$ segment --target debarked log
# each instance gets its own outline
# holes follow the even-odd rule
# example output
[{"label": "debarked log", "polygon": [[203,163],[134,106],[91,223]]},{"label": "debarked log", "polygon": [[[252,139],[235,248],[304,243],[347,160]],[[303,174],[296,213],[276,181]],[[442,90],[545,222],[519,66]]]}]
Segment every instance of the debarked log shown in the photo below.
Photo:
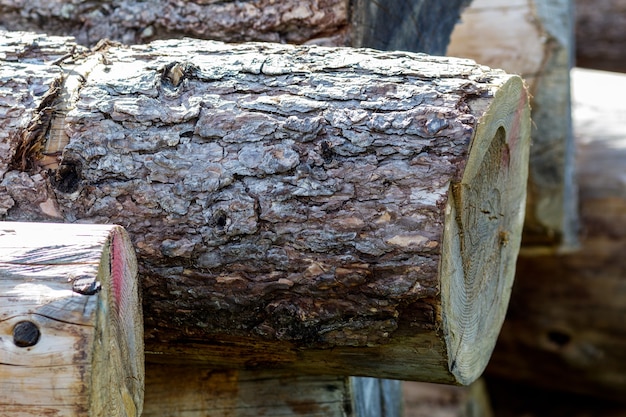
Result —
[{"label": "debarked log", "polygon": [[0,68],[4,92],[0,94],[4,141],[0,209],[6,219],[40,219],[121,224],[128,230],[137,251],[144,296],[145,340],[148,360],[199,360],[216,366],[250,368],[278,367],[305,372],[368,376],[463,384],[472,382],[485,368],[507,309],[524,215],[529,143],[529,105],[522,79],[466,60],[400,52],[271,44],[229,44],[189,39],[156,42],[141,46],[104,46],[93,52],[72,46],[67,38],[38,39],[38,50],[26,50],[15,37],[2,46],[8,59]]},{"label": "debarked log", "polygon": [[30,416],[46,415],[135,417],[141,415],[144,389],[144,361],[143,328],[135,255],[127,233],[120,226],[19,222],[0,222],[0,407],[3,415]]}]

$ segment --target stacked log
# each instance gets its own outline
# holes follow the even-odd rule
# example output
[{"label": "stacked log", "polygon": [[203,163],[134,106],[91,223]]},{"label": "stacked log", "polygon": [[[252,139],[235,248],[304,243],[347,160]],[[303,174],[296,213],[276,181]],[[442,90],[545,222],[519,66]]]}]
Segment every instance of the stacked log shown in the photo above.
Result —
[{"label": "stacked log", "polygon": [[92,51],[73,45],[68,39],[6,33],[2,50],[5,57],[3,86],[12,93],[4,96],[2,179],[4,219],[113,223],[126,227],[137,250],[144,293],[147,355],[153,360],[197,360],[213,366],[251,369],[275,367],[306,373],[347,374],[465,384],[477,378],[487,364],[507,307],[523,223],[530,127],[528,101],[521,79],[465,60],[397,52],[267,44],[232,45],[198,40],[161,41],[134,47],[103,45]]}]

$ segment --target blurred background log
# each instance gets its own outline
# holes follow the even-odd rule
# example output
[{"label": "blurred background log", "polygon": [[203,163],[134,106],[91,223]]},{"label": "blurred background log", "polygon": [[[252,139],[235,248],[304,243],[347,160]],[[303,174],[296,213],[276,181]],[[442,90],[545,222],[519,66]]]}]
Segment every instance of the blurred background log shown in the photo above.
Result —
[{"label": "blurred background log", "polygon": [[626,72],[626,30],[626,0],[575,0],[576,20],[576,62],[579,67],[617,72]]},{"label": "blurred background log", "polygon": [[463,12],[460,23],[454,29],[446,55],[470,58],[493,68],[502,68],[508,72],[518,74],[524,78],[530,90],[533,125],[527,208],[522,250],[571,250],[576,248],[578,236],[578,211],[575,178],[575,164],[574,143],[572,134],[569,72],[573,64],[574,47],[572,2],[565,0],[520,0],[505,2],[498,0],[475,0]]},{"label": "blurred background log", "polygon": [[580,250],[570,254],[533,256],[520,254],[509,312],[487,371],[489,375],[530,385],[622,401],[626,399],[626,233],[626,108],[622,99],[626,93],[626,75],[578,68],[572,72],[574,119],[578,150],[578,170],[577,179],[580,189],[581,220],[583,225]]}]

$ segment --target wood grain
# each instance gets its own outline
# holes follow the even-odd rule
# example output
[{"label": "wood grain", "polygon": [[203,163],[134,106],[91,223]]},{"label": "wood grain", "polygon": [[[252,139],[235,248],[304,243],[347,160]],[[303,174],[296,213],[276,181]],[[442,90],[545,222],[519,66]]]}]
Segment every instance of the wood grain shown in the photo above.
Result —
[{"label": "wood grain", "polygon": [[[0,408],[11,411],[11,415],[34,416],[49,414],[68,416],[100,415],[121,416],[140,416],[143,402],[143,333],[134,254],[127,235],[120,226],[78,225],[52,223],[0,222]],[[39,337],[24,337],[17,344],[16,329],[25,324],[37,333]]]}]

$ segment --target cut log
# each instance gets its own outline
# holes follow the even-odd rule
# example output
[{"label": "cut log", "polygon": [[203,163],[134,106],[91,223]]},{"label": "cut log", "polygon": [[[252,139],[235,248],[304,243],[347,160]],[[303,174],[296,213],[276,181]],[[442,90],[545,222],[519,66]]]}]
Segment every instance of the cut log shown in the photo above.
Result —
[{"label": "cut log", "polygon": [[623,47],[626,43],[626,34],[623,29],[626,25],[626,0],[597,0],[592,2],[581,0],[575,0],[576,22],[575,38],[576,42],[576,65],[580,67],[617,72],[626,72],[626,52]]},{"label": "cut log", "polygon": [[44,415],[133,417],[141,415],[143,400],[144,360],[141,306],[138,290],[136,259],[128,235],[120,226],[0,222],[0,407],[3,415],[20,416],[40,416]]},{"label": "cut log", "polygon": [[510,309],[488,371],[492,375],[542,387],[623,401],[626,397],[626,288],[624,274],[626,267],[626,195],[624,186],[626,175],[626,136],[623,129],[626,111],[622,98],[626,93],[626,75],[578,69],[572,71],[575,129],[578,146],[578,178],[583,229],[580,251],[572,254],[533,256],[520,254]]},{"label": "cut log", "polygon": [[[73,48],[65,38],[38,39],[39,50],[31,52],[19,43],[28,36],[5,34],[4,54],[19,61],[4,60],[3,84],[13,95],[0,95],[4,139],[3,208],[7,219],[45,219],[122,224],[129,232],[138,253],[145,299],[146,346],[154,361],[182,356],[222,367],[280,367],[309,372],[457,383],[471,383],[485,368],[507,307],[524,217],[530,120],[527,95],[520,78],[464,60],[407,53],[255,43],[238,45],[196,40],[160,41],[143,46],[105,48],[93,53],[79,49],[60,66],[46,64],[45,50],[59,42],[54,59]],[[58,161],[40,158],[60,153]],[[66,82],[49,82],[67,75]]]},{"label": "cut log", "polygon": [[493,68],[501,68],[510,73],[520,75],[526,81],[531,97],[531,116],[533,123],[527,208],[522,249],[536,251],[573,250],[578,246],[579,221],[576,188],[574,175],[575,167],[574,142],[572,132],[569,70],[572,66],[574,50],[572,1],[564,0],[520,0],[505,2],[494,0],[475,0],[462,14],[461,20],[452,33],[447,55],[469,58]]},{"label": "cut log", "polygon": [[471,0],[455,0],[442,3],[435,0],[419,0],[408,2],[401,0],[387,0],[384,4],[373,0],[278,0],[213,1],[189,1],[159,0],[149,1],[118,0],[104,3],[92,0],[76,0],[70,4],[57,0],[32,0],[27,3],[14,0],[0,0],[0,26],[7,30],[43,32],[52,35],[72,35],[83,45],[96,45],[102,38],[132,44],[184,36],[230,42],[259,41],[290,43],[313,43],[331,46],[348,46],[369,47],[386,50],[397,49],[443,55],[451,32],[463,9]]},{"label": "cut log", "polygon": [[202,366],[179,364],[147,364],[146,370],[146,395],[143,417],[202,417],[208,415],[215,417],[236,416],[243,417],[272,416],[327,417],[401,417],[400,381],[337,376],[296,375],[265,371],[216,370]]},{"label": "cut log", "polygon": [[434,0],[414,0],[409,2],[402,0],[394,0],[382,2],[371,0],[354,0],[350,9],[352,14],[350,27],[351,45],[355,47],[368,47],[383,50],[401,50],[417,52],[423,52],[435,55],[444,55],[450,40],[450,35],[455,25],[459,21],[462,10],[470,4],[471,0],[449,0],[445,2]]}]

